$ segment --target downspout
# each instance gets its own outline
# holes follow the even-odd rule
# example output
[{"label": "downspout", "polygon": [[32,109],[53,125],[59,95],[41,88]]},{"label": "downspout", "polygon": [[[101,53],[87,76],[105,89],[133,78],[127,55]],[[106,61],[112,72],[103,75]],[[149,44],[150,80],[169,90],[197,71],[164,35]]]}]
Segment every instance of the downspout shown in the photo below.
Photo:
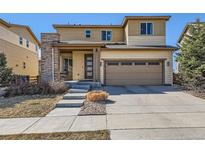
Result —
[{"label": "downspout", "polygon": [[54,83],[54,49],[52,47],[52,80]]}]

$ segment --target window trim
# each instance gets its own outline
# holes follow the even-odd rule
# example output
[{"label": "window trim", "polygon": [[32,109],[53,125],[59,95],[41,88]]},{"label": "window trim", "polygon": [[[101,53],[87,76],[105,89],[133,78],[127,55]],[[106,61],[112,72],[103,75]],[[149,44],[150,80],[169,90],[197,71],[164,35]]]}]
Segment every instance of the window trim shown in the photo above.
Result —
[{"label": "window trim", "polygon": [[[92,33],[91,29],[87,29],[84,31],[84,35],[86,39],[88,39],[92,37]],[[86,31],[90,31],[90,37],[86,37]]]},{"label": "window trim", "polygon": [[[143,36],[154,36],[154,23],[152,22],[147,21],[145,22],[140,22],[139,27],[140,35]],[[152,23],[152,34],[147,34],[147,28],[146,30],[146,34],[141,34],[141,25],[142,23],[146,23],[146,28],[148,23]]]},{"label": "window trim", "polygon": [[[101,35],[100,33],[101,37],[101,41],[105,41],[109,42],[112,41],[113,37],[113,33],[111,29],[103,29],[100,31]],[[102,31],[106,31],[106,40],[102,40]],[[111,39],[109,40],[107,40],[107,32],[110,31],[111,33]]]}]

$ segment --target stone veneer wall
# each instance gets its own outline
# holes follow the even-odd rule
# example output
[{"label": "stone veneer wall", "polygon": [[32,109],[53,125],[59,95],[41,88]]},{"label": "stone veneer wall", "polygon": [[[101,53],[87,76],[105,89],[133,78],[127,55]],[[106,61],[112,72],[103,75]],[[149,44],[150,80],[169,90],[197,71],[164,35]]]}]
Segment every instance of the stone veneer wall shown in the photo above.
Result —
[{"label": "stone veneer wall", "polygon": [[51,47],[54,42],[59,42],[60,38],[60,35],[57,33],[42,33],[41,36],[41,70],[41,81],[45,83],[49,83],[48,82],[53,80],[52,77],[52,48],[53,48],[54,54],[54,80],[58,80],[59,78],[59,76],[56,70],[58,69],[59,62],[58,61],[59,57],[58,50],[59,49]]}]

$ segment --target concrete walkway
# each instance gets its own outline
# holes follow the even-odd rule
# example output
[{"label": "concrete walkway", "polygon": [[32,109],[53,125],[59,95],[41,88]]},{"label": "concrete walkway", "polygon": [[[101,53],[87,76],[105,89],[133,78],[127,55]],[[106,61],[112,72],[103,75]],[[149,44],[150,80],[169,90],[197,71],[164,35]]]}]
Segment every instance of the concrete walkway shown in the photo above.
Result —
[{"label": "concrete walkway", "polygon": [[18,134],[33,133],[40,133],[59,132],[68,132],[73,131],[71,132],[80,131],[86,131],[105,130],[106,128],[106,116],[75,116],[66,115],[62,116],[50,116],[35,118],[20,118],[4,119],[0,119],[0,135]]}]

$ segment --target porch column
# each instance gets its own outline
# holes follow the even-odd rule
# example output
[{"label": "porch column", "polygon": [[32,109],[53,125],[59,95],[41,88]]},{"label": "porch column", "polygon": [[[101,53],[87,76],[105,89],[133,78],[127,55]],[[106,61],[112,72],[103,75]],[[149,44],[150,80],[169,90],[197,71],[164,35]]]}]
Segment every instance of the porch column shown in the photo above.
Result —
[{"label": "porch column", "polygon": [[[55,42],[59,42],[60,36],[59,34],[55,33],[42,33],[41,36],[41,59],[40,66],[41,70],[40,74],[41,82],[43,83],[47,83],[51,81],[53,81],[54,74],[54,70],[53,66],[55,66],[53,62],[55,58],[52,55],[53,52],[53,55],[57,55],[56,54],[57,49],[54,49],[53,45],[51,45]],[[57,62],[56,63],[57,65]]]},{"label": "porch column", "polygon": [[60,81],[60,58],[59,49],[56,47],[54,47],[53,50],[53,57],[54,55],[53,59],[54,65],[53,63],[54,71],[54,81]]},{"label": "porch column", "polygon": [[100,81],[100,48],[94,48],[93,51],[93,80],[96,81]]}]

